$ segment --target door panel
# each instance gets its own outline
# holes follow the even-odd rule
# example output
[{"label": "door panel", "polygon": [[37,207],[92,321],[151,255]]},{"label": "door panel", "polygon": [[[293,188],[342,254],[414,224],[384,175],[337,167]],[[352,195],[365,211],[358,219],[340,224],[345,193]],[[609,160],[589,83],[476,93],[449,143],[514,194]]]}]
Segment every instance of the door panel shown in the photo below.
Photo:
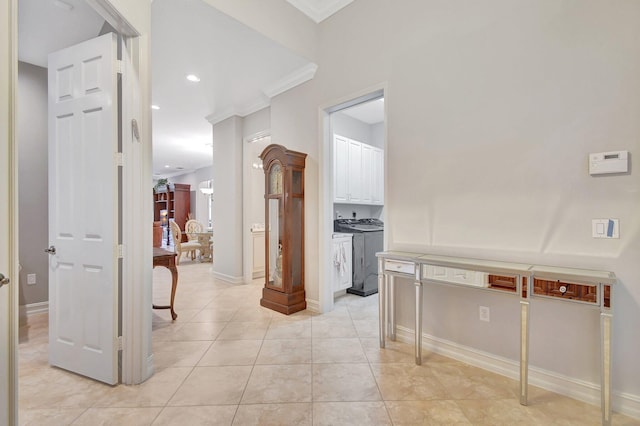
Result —
[{"label": "door panel", "polygon": [[118,278],[117,267],[118,222],[117,183],[117,106],[116,37],[111,33],[49,55],[49,241],[57,250],[50,258],[49,301],[49,362],[53,365],[111,384],[117,383]]}]

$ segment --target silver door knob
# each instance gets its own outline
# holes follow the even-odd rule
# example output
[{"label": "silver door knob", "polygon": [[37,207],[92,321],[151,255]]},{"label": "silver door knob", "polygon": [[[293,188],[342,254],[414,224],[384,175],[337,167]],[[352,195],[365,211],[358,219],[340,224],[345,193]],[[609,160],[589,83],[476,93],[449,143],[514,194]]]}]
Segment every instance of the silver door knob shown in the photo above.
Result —
[{"label": "silver door knob", "polygon": [[10,279],[7,277],[5,277],[1,272],[0,274],[0,287],[1,287],[10,283]]},{"label": "silver door knob", "polygon": [[55,255],[56,254],[56,250],[55,246],[51,245],[50,247],[44,250],[47,253],[51,255]]}]

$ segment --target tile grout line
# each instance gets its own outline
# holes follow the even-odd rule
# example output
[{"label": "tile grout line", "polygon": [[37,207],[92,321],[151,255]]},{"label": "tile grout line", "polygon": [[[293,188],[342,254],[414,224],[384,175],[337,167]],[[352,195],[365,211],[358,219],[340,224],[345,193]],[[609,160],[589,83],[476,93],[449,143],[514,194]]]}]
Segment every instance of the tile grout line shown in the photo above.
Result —
[{"label": "tile grout line", "polygon": [[242,400],[247,389],[250,380],[256,365],[258,357],[263,346],[266,335],[273,319],[272,315],[269,319],[269,324],[266,329],[261,341],[260,347],[257,353],[252,365],[241,395],[238,401],[234,415],[232,419],[231,423],[232,425],[235,420],[242,402]]}]

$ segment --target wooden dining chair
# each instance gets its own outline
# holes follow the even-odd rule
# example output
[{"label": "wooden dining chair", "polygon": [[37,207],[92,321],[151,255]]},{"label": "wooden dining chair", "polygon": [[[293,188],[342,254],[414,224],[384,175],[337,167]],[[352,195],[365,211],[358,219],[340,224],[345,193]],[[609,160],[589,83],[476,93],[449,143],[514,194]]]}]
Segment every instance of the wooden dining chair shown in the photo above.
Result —
[{"label": "wooden dining chair", "polygon": [[[194,219],[191,219],[186,222],[185,227],[185,234],[187,235],[187,239],[190,243],[192,241],[199,242],[198,235],[196,234],[203,232],[204,227],[202,223]],[[193,250],[188,253],[193,261],[196,256],[195,250]]]},{"label": "wooden dining chair", "polygon": [[170,225],[173,238],[174,242],[174,249],[177,254],[176,265],[179,265],[180,260],[182,253],[189,253],[193,251],[195,253],[196,250],[201,250],[202,248],[201,244],[197,240],[193,241],[182,242],[182,232],[179,227],[174,221],[170,221]]}]

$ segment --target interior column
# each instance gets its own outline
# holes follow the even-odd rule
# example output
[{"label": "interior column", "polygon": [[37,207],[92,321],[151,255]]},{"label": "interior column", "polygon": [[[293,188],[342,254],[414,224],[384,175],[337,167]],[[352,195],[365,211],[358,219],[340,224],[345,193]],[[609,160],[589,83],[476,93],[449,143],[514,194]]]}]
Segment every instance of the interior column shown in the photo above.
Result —
[{"label": "interior column", "polygon": [[213,170],[212,174],[213,186],[212,218],[213,238],[213,270],[216,277],[235,283],[243,283],[242,256],[242,245],[243,237],[242,232],[243,212],[242,171],[242,118],[238,116],[234,116],[213,124]]}]

